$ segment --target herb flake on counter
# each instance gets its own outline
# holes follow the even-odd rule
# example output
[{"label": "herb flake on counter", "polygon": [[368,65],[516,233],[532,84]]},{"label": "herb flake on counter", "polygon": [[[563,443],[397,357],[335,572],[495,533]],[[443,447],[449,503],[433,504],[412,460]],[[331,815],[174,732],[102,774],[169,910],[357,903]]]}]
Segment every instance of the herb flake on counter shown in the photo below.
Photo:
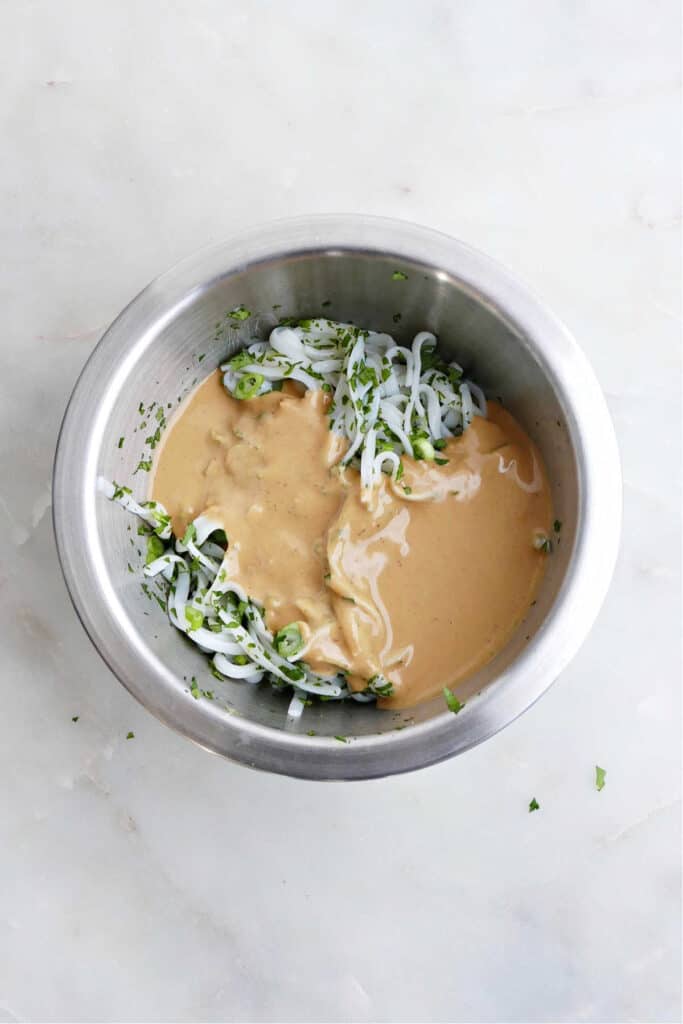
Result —
[{"label": "herb flake on counter", "polygon": [[125,440],[125,436],[120,436],[118,442],[117,446],[119,450],[123,447]]},{"label": "herb flake on counter", "polygon": [[145,472],[150,472],[152,465],[152,459],[144,460],[146,459],[141,459],[138,464],[134,471],[134,475],[141,470]]},{"label": "herb flake on counter", "polygon": [[345,736],[340,735],[336,735],[335,734],[334,739],[342,743],[347,744],[349,741],[347,737]]},{"label": "herb flake on counter", "polygon": [[134,732],[130,731],[129,731],[126,736],[126,740],[130,740],[134,738],[135,736]]},{"label": "herb flake on counter", "polygon": [[606,774],[607,774],[606,770],[598,765],[595,765],[595,786],[597,791],[601,791],[605,787]]},{"label": "herb flake on counter", "polygon": [[408,275],[403,272],[399,270],[395,270],[392,274],[392,280],[397,281],[403,281],[408,279]]},{"label": "herb flake on counter", "polygon": [[74,715],[76,716],[72,716],[71,721],[74,723],[78,722],[80,716],[78,715]]},{"label": "herb flake on counter", "polygon": [[529,813],[533,812],[540,809],[540,805],[534,796],[530,802],[528,807]]},{"label": "herb flake on counter", "polygon": [[458,699],[449,688],[445,687],[443,689],[443,694],[448,710],[457,715],[464,707],[466,705]]}]

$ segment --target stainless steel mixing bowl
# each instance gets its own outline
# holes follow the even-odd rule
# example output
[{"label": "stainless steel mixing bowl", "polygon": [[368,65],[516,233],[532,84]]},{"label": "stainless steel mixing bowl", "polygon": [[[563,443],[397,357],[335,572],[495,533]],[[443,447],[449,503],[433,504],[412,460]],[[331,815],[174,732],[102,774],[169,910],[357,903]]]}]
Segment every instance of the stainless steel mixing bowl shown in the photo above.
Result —
[{"label": "stainless steel mixing bowl", "polygon": [[[76,609],[96,648],[124,685],[158,718],[212,751],[265,770],[314,779],[361,779],[416,769],[463,751],[509,724],[548,688],[581,645],[602,603],[613,570],[620,532],[621,486],[617,445],[605,401],[589,364],[565,328],[506,271],[481,254],[444,235],[403,222],[347,216],[322,216],[278,222],[203,250],[162,275],[133,300],[103,336],[77,382],[61,429],[54,472],[54,523],[63,572]],[[506,648],[463,687],[467,707],[456,717],[439,698],[402,713],[382,711],[370,705],[328,703],[306,709],[298,724],[287,721],[288,698],[269,687],[214,681],[201,654],[170,626],[162,610],[141,591],[136,550],[135,520],[96,493],[97,475],[132,485],[138,497],[144,497],[149,477],[134,471],[144,449],[138,405],[170,406],[255,333],[264,337],[280,317],[321,314],[392,333],[406,343],[420,328],[436,332],[446,355],[461,362],[492,396],[500,396],[541,447],[552,485],[555,514],[562,522],[561,541],[551,557],[538,599]],[[192,698],[188,679],[214,691],[216,700]],[[226,312],[242,305],[253,313],[248,320],[225,319]]]}]

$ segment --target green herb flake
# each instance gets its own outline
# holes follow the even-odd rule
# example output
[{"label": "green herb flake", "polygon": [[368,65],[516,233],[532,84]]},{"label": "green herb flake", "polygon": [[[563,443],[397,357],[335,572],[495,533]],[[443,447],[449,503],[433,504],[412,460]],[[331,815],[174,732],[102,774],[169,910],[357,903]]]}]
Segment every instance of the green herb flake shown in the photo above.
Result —
[{"label": "green herb flake", "polygon": [[76,716],[72,716],[71,721],[74,723],[78,722],[80,716],[78,715],[74,715]]},{"label": "green herb flake", "polygon": [[134,732],[130,731],[129,731],[126,736],[126,739],[129,740],[133,739],[135,736]]},{"label": "green herb flake", "polygon": [[195,700],[199,699],[201,695],[201,691],[198,684],[196,677],[192,675],[191,679],[190,692],[192,696]]},{"label": "green herb flake", "polygon": [[144,403],[140,402],[138,408],[138,412],[140,416],[144,415],[145,410]]},{"label": "green herb flake", "polygon": [[197,356],[198,363],[199,362],[201,363],[204,359],[206,355],[206,353],[202,353]]},{"label": "green herb flake", "polygon": [[560,520],[556,519],[555,520],[553,524],[553,529],[556,534],[559,534],[562,528],[562,523]]},{"label": "green herb flake", "polygon": [[412,494],[412,490],[411,486],[403,485],[403,489],[406,495],[408,495]]},{"label": "green herb flake", "polygon": [[186,606],[185,611],[185,616],[187,623],[188,621],[190,631],[194,631],[200,629],[203,623],[204,617],[202,611],[192,606]]},{"label": "green herb flake", "polygon": [[540,809],[540,805],[536,799],[537,798],[532,798],[532,800],[530,801],[528,809],[530,813]]},{"label": "green herb flake", "polygon": [[345,736],[340,735],[336,735],[335,734],[334,739],[340,742],[345,744],[349,742],[348,738]]},{"label": "green herb flake", "polygon": [[123,447],[125,441],[125,437],[121,436],[118,441],[117,447],[120,449]]},{"label": "green herb flake", "polygon": [[147,545],[145,565],[149,565],[164,554],[165,546],[162,540],[154,534],[150,534],[147,539]]},{"label": "green herb flake", "polygon": [[403,281],[408,279],[408,275],[403,272],[399,270],[395,270],[392,274],[392,280],[397,281]]},{"label": "green herb flake", "polygon": [[443,687],[443,694],[448,710],[455,714],[457,714],[464,708],[465,704],[459,701],[459,700],[448,687]]},{"label": "green herb flake", "polygon": [[449,463],[449,459],[445,458],[435,457],[434,461],[438,465],[445,465]]},{"label": "green herb flake", "polygon": [[307,735],[310,736],[315,736],[316,734],[315,730],[311,730],[313,729],[307,731]]},{"label": "green herb flake", "polygon": [[149,472],[152,467],[152,459],[144,460],[146,459],[141,459],[138,464],[134,472],[133,476],[139,471]]},{"label": "green herb flake", "polygon": [[252,315],[250,310],[241,305],[227,313],[229,317],[235,320],[244,321]]},{"label": "green herb flake", "polygon": [[193,523],[189,523],[183,536],[182,543],[184,546],[188,546],[190,542],[193,542],[196,538],[196,528]]},{"label": "green herb flake", "polygon": [[600,791],[604,788],[607,773],[606,770],[598,765],[595,765],[595,785],[597,790]]}]

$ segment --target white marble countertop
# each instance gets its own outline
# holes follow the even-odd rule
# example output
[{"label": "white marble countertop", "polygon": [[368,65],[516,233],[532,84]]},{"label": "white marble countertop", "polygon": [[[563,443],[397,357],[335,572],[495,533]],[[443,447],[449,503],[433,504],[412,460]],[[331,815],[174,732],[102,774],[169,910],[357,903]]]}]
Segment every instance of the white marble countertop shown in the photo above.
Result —
[{"label": "white marble countertop", "polygon": [[[4,0],[0,8],[1,395],[0,408],[0,624],[3,738],[0,757],[0,1021],[669,1021],[680,1019],[679,351],[678,5],[675,0],[525,0],[412,4],[185,0],[177,3]],[[625,519],[621,555],[609,599],[584,649],[551,691],[517,723],[475,751],[424,772],[374,783],[322,785],[260,775],[212,757],[160,725],[119,686],[92,649],[69,604],[56,559],[49,512],[51,463],[61,416],[76,375],[107,323],[148,280],[193,249],[256,222],[288,214],[331,210],[382,213],[436,226],[483,249],[524,277],[570,326],[589,355],[607,394],[623,455]],[[595,762],[608,769],[602,793],[593,784]]]}]

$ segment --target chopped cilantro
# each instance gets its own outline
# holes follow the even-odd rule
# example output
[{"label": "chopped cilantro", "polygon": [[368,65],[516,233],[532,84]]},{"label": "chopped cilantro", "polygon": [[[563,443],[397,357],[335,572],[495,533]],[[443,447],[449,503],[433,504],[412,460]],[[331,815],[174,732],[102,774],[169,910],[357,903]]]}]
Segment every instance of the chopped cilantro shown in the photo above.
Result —
[{"label": "chopped cilantro", "polygon": [[141,470],[147,472],[151,471],[152,463],[152,459],[144,460],[146,459],[141,459],[138,464],[134,471],[134,475]]},{"label": "chopped cilantro", "polygon": [[185,616],[187,623],[188,621],[190,631],[194,631],[200,629],[203,623],[204,616],[201,610],[197,608],[188,605],[185,609]]},{"label": "chopped cilantro", "polygon": [[191,542],[197,539],[196,528],[193,523],[189,523],[187,527],[184,535],[182,540],[182,544],[186,546]]},{"label": "chopped cilantro", "polygon": [[529,808],[528,808],[530,813],[539,809],[540,809],[540,805],[537,801],[536,798],[532,798],[529,804]]},{"label": "chopped cilantro", "polygon": [[607,773],[605,769],[597,765],[595,767],[595,785],[597,790],[600,791],[604,788]]},{"label": "chopped cilantro", "polygon": [[392,274],[392,280],[397,281],[403,281],[408,279],[408,275],[403,272],[399,270],[395,270]]},{"label": "chopped cilantro", "polygon": [[347,743],[349,742],[347,737],[345,736],[340,735],[336,735],[335,734],[334,739],[342,743]]},{"label": "chopped cilantro", "polygon": [[125,438],[124,436],[121,436],[118,441],[118,443],[117,447],[120,449],[122,448],[124,444]]},{"label": "chopped cilantro", "polygon": [[113,480],[114,492],[112,496],[112,500],[122,499],[126,495],[132,494],[131,489],[125,486],[117,484],[115,480],[114,482]]},{"label": "chopped cilantro", "polygon": [[145,563],[147,566],[163,555],[165,550],[165,546],[162,540],[154,534],[150,534],[147,539],[147,547]]},{"label": "chopped cilantro", "polygon": [[74,715],[76,716],[72,716],[72,722],[74,722],[74,723],[78,721],[80,716],[78,715]]},{"label": "chopped cilantro", "polygon": [[229,312],[228,316],[233,319],[240,321],[244,321],[251,316],[251,311],[247,309],[242,305],[241,305]]},{"label": "chopped cilantro", "polygon": [[372,693],[380,697],[391,697],[393,694],[393,685],[391,681],[387,680],[382,675],[376,675],[369,680],[367,689]]},{"label": "chopped cilantro", "polygon": [[448,708],[452,713],[457,714],[464,708],[465,704],[459,701],[459,700],[448,687],[443,687],[443,695]]},{"label": "chopped cilantro", "polygon": [[131,731],[129,731],[126,736],[126,739],[129,740],[133,739],[135,734]]}]

